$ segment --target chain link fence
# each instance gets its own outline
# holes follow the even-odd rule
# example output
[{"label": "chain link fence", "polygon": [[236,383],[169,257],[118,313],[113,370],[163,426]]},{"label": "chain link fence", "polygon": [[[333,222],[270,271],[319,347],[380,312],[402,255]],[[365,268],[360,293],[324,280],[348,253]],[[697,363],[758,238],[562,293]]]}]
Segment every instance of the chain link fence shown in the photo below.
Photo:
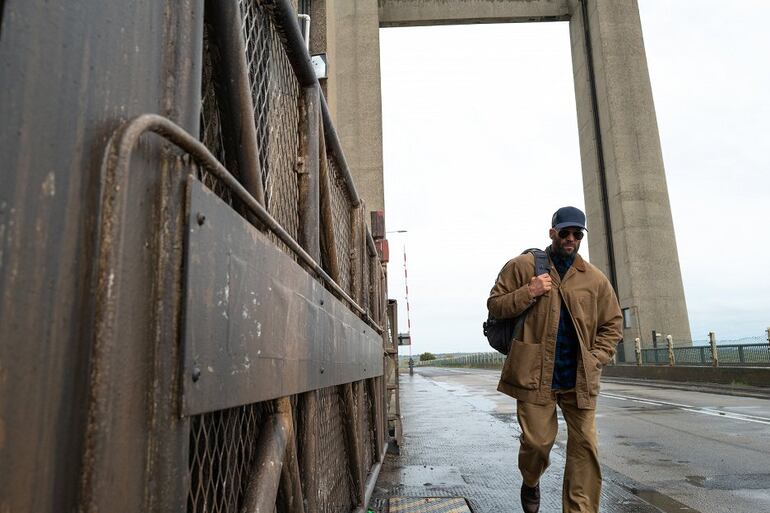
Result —
[{"label": "chain link fence", "polygon": [[319,405],[321,416],[319,430],[318,461],[323,462],[324,469],[319,475],[319,510],[324,512],[345,511],[350,511],[353,498],[352,476],[348,465],[349,457],[346,446],[343,424],[343,413],[342,398],[338,387],[329,387],[319,391],[320,400]]},{"label": "chain link fence", "polygon": [[258,403],[205,414],[192,417],[190,433],[190,492],[188,500],[188,513],[224,513],[238,510],[240,498],[244,495],[251,466],[255,457],[256,443],[263,420],[273,411],[270,403]]},{"label": "chain link fence", "polygon": [[351,207],[352,203],[348,189],[339,166],[334,158],[330,155],[328,160],[330,197],[333,222],[332,227],[337,257],[339,272],[339,284],[348,294],[352,294],[351,255],[352,229],[352,212]]}]

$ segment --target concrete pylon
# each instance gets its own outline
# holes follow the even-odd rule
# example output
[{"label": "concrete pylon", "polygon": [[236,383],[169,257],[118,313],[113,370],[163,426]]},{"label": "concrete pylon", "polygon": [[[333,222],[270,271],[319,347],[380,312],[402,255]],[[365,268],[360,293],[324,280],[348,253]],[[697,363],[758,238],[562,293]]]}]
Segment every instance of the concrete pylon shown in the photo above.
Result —
[{"label": "concrete pylon", "polygon": [[357,190],[368,210],[384,210],[383,160],[382,149],[382,121],[378,0],[313,0],[311,15],[311,53],[327,53],[329,78],[323,85],[331,115],[356,184]]},{"label": "concrete pylon", "polygon": [[621,307],[627,310],[629,325],[624,331],[624,340],[642,339],[644,347],[651,347],[651,330],[671,335],[678,344],[691,345],[691,337],[652,93],[643,41],[640,17],[636,0],[573,0],[571,4],[570,32],[585,200],[590,227],[589,247],[592,262],[604,271],[615,283]]},{"label": "concrete pylon", "polygon": [[[622,308],[626,311],[628,325],[624,331],[624,340],[642,339],[644,348],[651,346],[651,330],[673,337],[678,345],[692,343],[653,100],[636,0],[507,0],[315,0],[326,11],[322,29],[326,47],[335,56],[330,59],[330,105],[360,194],[372,210],[384,208],[379,51],[379,27],[417,26],[474,23],[569,21],[585,200],[590,231],[589,244],[591,259],[614,282]],[[633,359],[632,350],[625,355]]]}]

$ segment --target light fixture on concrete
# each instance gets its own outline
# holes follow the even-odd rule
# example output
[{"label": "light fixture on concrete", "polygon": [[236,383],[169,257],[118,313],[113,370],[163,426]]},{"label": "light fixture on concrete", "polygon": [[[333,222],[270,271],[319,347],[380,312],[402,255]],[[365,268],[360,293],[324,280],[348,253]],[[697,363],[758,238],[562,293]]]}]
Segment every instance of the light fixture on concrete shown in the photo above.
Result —
[{"label": "light fixture on concrete", "polygon": [[319,80],[328,78],[328,73],[327,58],[326,53],[323,53],[311,56],[311,63],[315,71],[316,76]]}]

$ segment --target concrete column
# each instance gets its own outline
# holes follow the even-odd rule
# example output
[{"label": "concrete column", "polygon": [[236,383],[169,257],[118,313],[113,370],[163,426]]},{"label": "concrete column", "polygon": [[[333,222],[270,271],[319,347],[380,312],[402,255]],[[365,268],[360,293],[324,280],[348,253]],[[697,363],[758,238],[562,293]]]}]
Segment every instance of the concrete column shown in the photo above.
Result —
[{"label": "concrete column", "polygon": [[311,52],[327,52],[329,77],[324,86],[324,90],[334,123],[358,191],[369,210],[384,210],[383,164],[382,149],[382,117],[379,48],[379,9],[377,0],[318,0],[313,2],[313,12],[318,11],[318,22],[313,21],[311,39]]},{"label": "concrete column", "polygon": [[[589,18],[584,19],[582,3],[575,0],[570,25],[574,77],[586,206],[589,226],[589,246],[592,262],[610,276],[611,270],[608,247],[612,246],[620,307],[632,309],[632,326],[624,330],[624,339],[628,341],[640,336],[644,346],[651,344],[650,335],[652,329],[672,335],[676,342],[690,342],[691,338],[652,94],[637,4],[636,0],[585,0]],[[606,211],[609,215],[611,233],[607,229]],[[587,52],[590,41],[592,64]]]}]

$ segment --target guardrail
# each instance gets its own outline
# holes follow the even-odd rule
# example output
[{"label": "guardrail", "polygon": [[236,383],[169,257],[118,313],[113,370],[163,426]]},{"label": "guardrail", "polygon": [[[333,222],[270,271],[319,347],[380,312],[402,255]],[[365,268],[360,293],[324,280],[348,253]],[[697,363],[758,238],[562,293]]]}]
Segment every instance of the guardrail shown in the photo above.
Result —
[{"label": "guardrail", "polygon": [[[643,365],[702,365],[713,366],[715,360],[712,348],[708,346],[693,346],[691,347],[675,347],[671,350],[674,360],[670,362],[670,352],[668,348],[643,349],[641,352]],[[732,345],[716,345],[716,361],[719,366],[729,365],[734,366],[770,366],[770,344],[736,344]]]},{"label": "guardrail", "polygon": [[472,353],[443,358],[439,358],[432,360],[415,362],[415,366],[420,367],[432,366],[451,367],[497,368],[501,368],[505,360],[506,356],[497,352],[481,352],[479,353]]},{"label": "guardrail", "polygon": [[[765,343],[757,344],[728,344],[716,346],[716,365],[714,359],[714,355],[710,346],[675,347],[671,351],[667,348],[642,349],[640,365],[705,366],[745,366],[770,367],[770,344]],[[482,352],[465,354],[449,357],[443,357],[432,360],[415,362],[415,366],[467,367],[480,368],[501,368],[505,360],[505,355],[495,352]]]}]

